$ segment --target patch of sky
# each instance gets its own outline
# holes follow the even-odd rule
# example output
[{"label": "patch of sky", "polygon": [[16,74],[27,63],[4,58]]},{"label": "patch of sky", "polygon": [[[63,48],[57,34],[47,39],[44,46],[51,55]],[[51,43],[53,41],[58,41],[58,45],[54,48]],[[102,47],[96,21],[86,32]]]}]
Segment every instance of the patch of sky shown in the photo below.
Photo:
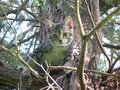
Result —
[{"label": "patch of sky", "polygon": [[[102,53],[100,57],[99,68],[98,66],[99,70],[101,68],[105,68],[101,70],[105,70],[105,72],[108,68],[108,62],[106,56]],[[117,38],[118,39],[119,38],[119,34],[120,26],[118,24],[114,24],[114,28],[113,26],[114,31],[115,31],[113,36]],[[109,10],[108,10],[107,14],[105,14],[101,16],[101,20],[105,19],[107,16],[108,15],[117,8],[113,8]],[[116,20],[114,21],[119,22],[120,20],[120,14],[117,15],[111,18],[114,19],[109,21],[110,23],[114,23],[113,20]],[[103,39],[102,37],[103,43],[106,43],[111,44],[111,41],[105,38],[104,35],[103,33]],[[105,50],[110,58],[111,58],[110,55],[111,57],[111,53],[110,49],[104,47]],[[119,61],[115,64],[114,68],[119,67],[120,63],[120,61]],[[111,28],[111,25],[109,24],[106,25],[110,28]],[[114,57],[113,61],[114,63],[115,59]],[[117,49],[116,52],[119,52]],[[113,56],[116,57],[116,58],[119,56]],[[116,45],[115,43],[114,45]],[[119,32],[116,32],[117,31]],[[108,33],[109,33],[109,32],[108,31]],[[100,65],[100,63],[101,63],[101,64]],[[102,63],[103,63],[103,64],[102,65]]]}]

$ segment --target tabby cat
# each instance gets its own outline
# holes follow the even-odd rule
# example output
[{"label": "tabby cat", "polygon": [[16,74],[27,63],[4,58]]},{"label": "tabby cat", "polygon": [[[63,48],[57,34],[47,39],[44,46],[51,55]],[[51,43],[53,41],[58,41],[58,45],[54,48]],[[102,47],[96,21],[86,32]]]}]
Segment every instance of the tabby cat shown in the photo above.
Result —
[{"label": "tabby cat", "polygon": [[[38,63],[43,64],[44,67],[45,65],[45,61],[49,62],[48,63],[48,64],[55,65],[62,65],[63,63],[64,58],[68,55],[68,50],[73,40],[73,22],[71,16],[67,16],[69,17],[65,17],[67,18],[65,19],[63,24],[56,24],[48,20],[45,20],[45,26],[47,30],[49,35],[49,39],[45,42],[41,44],[39,44],[41,45],[32,52],[34,53],[29,54],[31,57],[35,59]],[[30,59],[28,56],[27,59],[28,65],[29,63],[31,67],[40,73],[41,72],[42,72],[40,68],[41,67],[39,67],[31,60]],[[26,67],[23,71],[24,76],[25,75],[28,74],[29,71],[28,71]]]}]

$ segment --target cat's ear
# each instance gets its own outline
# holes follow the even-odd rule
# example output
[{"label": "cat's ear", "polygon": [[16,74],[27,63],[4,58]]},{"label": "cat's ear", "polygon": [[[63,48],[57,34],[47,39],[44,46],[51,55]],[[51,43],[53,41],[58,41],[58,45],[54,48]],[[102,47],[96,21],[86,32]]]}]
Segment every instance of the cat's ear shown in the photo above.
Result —
[{"label": "cat's ear", "polygon": [[51,27],[55,26],[55,24],[51,21],[46,19],[45,22],[45,26],[48,31],[49,31]]},{"label": "cat's ear", "polygon": [[71,30],[73,27],[73,21],[71,16],[67,16],[64,21],[64,25],[67,25]]}]

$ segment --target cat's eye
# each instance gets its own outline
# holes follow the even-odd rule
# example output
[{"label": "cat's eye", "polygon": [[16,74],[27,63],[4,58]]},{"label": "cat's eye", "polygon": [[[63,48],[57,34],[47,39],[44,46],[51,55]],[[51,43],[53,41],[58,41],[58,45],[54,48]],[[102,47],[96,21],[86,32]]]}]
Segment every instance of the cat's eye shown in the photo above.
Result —
[{"label": "cat's eye", "polygon": [[63,33],[63,36],[67,36],[67,33]]}]

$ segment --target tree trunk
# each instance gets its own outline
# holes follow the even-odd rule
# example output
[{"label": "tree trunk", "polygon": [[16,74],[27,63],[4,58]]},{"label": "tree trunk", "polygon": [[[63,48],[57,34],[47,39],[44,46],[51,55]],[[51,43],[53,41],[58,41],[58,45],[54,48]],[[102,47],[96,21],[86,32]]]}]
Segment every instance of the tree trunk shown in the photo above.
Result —
[{"label": "tree trunk", "polygon": [[[100,56],[100,52],[101,50],[98,44],[98,42],[95,35],[93,37],[93,44],[94,46],[93,51],[92,55],[93,54],[89,62],[88,67],[90,69],[96,70],[97,66]],[[91,11],[95,25],[96,26],[100,21],[100,17],[99,4],[99,0],[91,0]],[[98,36],[101,42],[102,40],[102,32],[100,29],[98,33],[97,31]]]}]

